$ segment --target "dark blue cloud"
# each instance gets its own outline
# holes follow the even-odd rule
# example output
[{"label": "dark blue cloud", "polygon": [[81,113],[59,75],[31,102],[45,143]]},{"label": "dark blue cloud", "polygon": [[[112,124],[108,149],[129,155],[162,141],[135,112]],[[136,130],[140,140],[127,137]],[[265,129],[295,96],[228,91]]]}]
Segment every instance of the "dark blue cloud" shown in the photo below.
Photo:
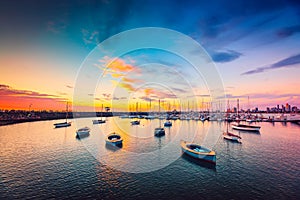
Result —
[{"label": "dark blue cloud", "polygon": [[277,34],[279,37],[284,38],[291,36],[297,33],[300,33],[300,25],[295,25],[297,26],[292,26],[283,28],[278,31]]},{"label": "dark blue cloud", "polygon": [[289,67],[294,66],[292,65],[300,64],[300,54],[298,54],[284,59],[272,64],[268,66],[259,67],[253,70],[248,71],[241,74],[242,75],[249,75],[263,72],[268,71],[274,69]]},{"label": "dark blue cloud", "polygon": [[219,52],[215,52],[211,54],[211,56],[214,62],[224,63],[225,62],[229,62],[239,58],[242,54],[238,52],[232,50],[228,50],[228,51]]}]

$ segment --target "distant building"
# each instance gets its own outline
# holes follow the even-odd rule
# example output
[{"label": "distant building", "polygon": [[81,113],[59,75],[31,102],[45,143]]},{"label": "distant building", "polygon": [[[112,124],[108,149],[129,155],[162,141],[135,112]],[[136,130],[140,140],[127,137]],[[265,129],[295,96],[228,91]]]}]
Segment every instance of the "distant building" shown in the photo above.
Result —
[{"label": "distant building", "polygon": [[291,112],[291,104],[290,106],[287,102],[285,108],[286,112]]},{"label": "distant building", "polygon": [[234,113],[237,113],[237,108],[235,106],[233,109]]},{"label": "distant building", "polygon": [[291,110],[293,112],[298,112],[298,110],[297,106],[293,106]]}]

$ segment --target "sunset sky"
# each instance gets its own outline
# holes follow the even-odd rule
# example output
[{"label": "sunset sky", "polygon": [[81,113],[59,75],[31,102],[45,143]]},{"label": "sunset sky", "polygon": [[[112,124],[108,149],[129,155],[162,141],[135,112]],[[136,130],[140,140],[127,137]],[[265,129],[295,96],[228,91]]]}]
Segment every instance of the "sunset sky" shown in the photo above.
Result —
[{"label": "sunset sky", "polygon": [[[206,88],[205,79],[198,79],[189,63],[179,57],[158,49],[142,49],[130,52],[115,59],[110,63],[112,49],[105,49],[99,54],[93,54],[97,45],[114,35],[132,29],[146,27],[159,27],[174,30],[190,37],[200,43],[214,63],[222,79],[226,95],[232,106],[236,106],[236,98],[240,99],[243,108],[274,106],[288,103],[300,107],[300,6],[299,1],[270,0],[266,1],[214,1],[210,4],[205,1],[143,1],[135,0],[113,1],[109,0],[95,1],[13,1],[5,0],[0,2],[0,109],[64,110],[66,101],[73,102],[74,91],[80,91],[83,100],[77,104],[84,109],[95,105],[100,108],[102,104],[120,109],[128,108],[129,101],[132,109],[140,102],[145,110],[151,99],[154,106],[160,98],[165,110],[170,104],[174,107],[180,103],[184,110],[188,106],[195,109],[196,105],[208,104],[211,88]],[[88,65],[93,75],[99,79],[94,88],[85,89],[86,85],[78,85],[79,70]],[[93,104],[87,103],[86,98],[93,99]],[[132,39],[127,45],[136,42]],[[183,45],[180,52],[187,48]],[[214,101],[216,109],[218,103]]]}]

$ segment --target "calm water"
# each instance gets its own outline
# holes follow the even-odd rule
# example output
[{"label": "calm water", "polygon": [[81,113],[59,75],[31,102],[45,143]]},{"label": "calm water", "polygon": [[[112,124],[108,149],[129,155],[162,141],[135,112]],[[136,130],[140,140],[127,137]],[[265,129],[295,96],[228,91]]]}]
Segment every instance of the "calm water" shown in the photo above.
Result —
[{"label": "calm water", "polygon": [[[166,129],[166,136],[159,138],[153,137],[153,129],[160,125],[158,120],[142,120],[140,126],[130,126],[130,119],[109,118],[107,123],[100,125],[93,125],[91,118],[77,119],[70,128],[53,129],[53,124],[62,120],[26,123],[0,127],[0,199],[29,199],[36,198],[79,199],[86,198],[109,199],[173,199],[185,199],[189,198],[204,199],[300,199],[300,126],[289,123],[258,123],[262,126],[260,134],[234,131],[242,136],[242,144],[233,143],[223,140],[219,133],[226,128],[224,124],[216,122],[176,121],[170,129]],[[211,165],[193,160],[185,156],[181,156],[179,139],[188,139],[206,145],[217,152],[217,163],[215,167]],[[120,149],[112,149],[105,145],[105,136],[113,131],[120,133],[124,139],[124,146]],[[90,136],[80,140],[75,138],[75,129],[87,125],[92,129]]]}]

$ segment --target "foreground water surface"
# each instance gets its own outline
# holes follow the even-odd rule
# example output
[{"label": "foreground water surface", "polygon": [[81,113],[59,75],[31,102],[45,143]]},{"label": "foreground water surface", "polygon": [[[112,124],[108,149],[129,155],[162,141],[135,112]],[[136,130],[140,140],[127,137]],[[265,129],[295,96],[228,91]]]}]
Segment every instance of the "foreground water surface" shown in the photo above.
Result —
[{"label": "foreground water surface", "polygon": [[[173,121],[173,126],[166,129],[166,135],[160,138],[154,137],[153,130],[160,125],[159,120],[141,120],[141,126],[130,126],[130,119],[121,119],[117,117],[107,118],[107,123],[99,125],[92,125],[92,118],[75,119],[71,127],[54,129],[53,124],[62,120],[24,123],[0,127],[0,199],[30,199],[34,198],[79,199],[86,198],[109,199],[184,199],[188,198],[205,199],[274,199],[300,199],[300,126],[292,123],[255,123],[262,127],[260,133],[232,131],[242,136],[242,144],[232,143],[223,139],[221,133],[226,129],[226,125],[220,122],[180,121]],[[179,139],[192,140],[213,149],[217,154],[217,161],[216,166],[197,161],[181,154]],[[113,149],[105,144],[105,136],[114,131],[120,133],[124,139],[124,143],[121,149]],[[75,138],[76,129],[86,125],[92,129],[89,136],[80,140]]]}]

